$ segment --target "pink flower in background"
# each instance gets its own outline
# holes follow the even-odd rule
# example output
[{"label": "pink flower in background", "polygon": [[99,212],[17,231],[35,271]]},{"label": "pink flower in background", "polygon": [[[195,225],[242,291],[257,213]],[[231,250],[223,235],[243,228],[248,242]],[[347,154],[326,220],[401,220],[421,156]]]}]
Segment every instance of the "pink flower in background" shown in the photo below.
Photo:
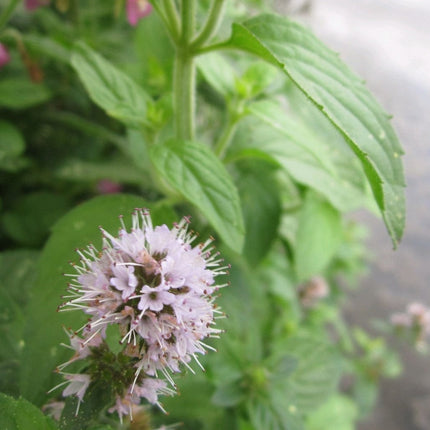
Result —
[{"label": "pink flower in background", "polygon": [[126,5],[127,13],[127,19],[130,25],[135,26],[138,24],[139,20],[145,17],[152,12],[152,5],[146,0],[127,0],[127,7]]},{"label": "pink flower in background", "polygon": [[10,61],[10,55],[7,49],[4,45],[0,43],[0,69]]},{"label": "pink flower in background", "polygon": [[111,181],[107,179],[102,179],[97,183],[96,187],[97,191],[101,194],[111,194],[121,192],[123,187],[119,184],[115,182]]},{"label": "pink flower in background", "polygon": [[26,0],[25,2],[25,6],[27,10],[34,10],[38,8],[38,7],[45,6],[49,4],[49,0]]},{"label": "pink flower in background", "polygon": [[329,286],[324,278],[319,276],[315,276],[305,283],[299,287],[299,298],[301,302],[304,307],[312,307],[317,304],[318,301],[328,296],[330,292]]}]

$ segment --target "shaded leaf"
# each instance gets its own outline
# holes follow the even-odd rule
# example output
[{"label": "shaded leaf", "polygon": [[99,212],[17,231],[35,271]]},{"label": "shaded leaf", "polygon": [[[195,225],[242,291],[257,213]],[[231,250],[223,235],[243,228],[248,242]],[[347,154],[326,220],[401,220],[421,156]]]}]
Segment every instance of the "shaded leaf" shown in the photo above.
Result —
[{"label": "shaded leaf", "polygon": [[238,188],[244,216],[246,235],[243,253],[251,265],[256,265],[265,257],[277,235],[280,219],[281,211],[280,192],[274,175],[273,168],[274,167],[260,161],[240,169],[240,175],[238,179]]},{"label": "shaded leaf", "polygon": [[25,144],[24,139],[19,129],[18,129],[12,124],[6,121],[0,120],[0,168],[7,168],[11,158],[15,158],[21,155],[25,148]]},{"label": "shaded leaf", "polygon": [[62,195],[49,192],[40,191],[29,194],[18,200],[14,206],[3,214],[2,221],[4,229],[7,235],[19,243],[29,246],[39,246],[47,236],[51,227],[61,215],[65,213],[69,207],[70,203],[67,197]]},{"label": "shaded leaf", "polygon": [[11,109],[26,109],[48,101],[52,97],[51,93],[47,88],[47,87],[40,83],[36,84],[28,80],[28,78],[6,78],[0,80],[0,107],[3,107]]},{"label": "shaded leaf", "polygon": [[298,229],[296,234],[294,262],[297,275],[299,281],[303,281],[315,275],[321,274],[330,262],[335,254],[340,244],[342,236],[342,220],[339,212],[328,203],[312,193],[308,192],[299,215],[299,220]]}]

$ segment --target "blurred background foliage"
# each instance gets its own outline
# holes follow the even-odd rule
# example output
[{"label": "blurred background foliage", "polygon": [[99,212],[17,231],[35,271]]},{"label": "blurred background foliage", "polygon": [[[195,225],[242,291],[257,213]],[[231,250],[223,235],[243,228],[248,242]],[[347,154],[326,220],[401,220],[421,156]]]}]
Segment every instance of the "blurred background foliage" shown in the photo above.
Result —
[{"label": "blurred background foliage", "polygon": [[[231,51],[198,59],[197,89],[197,132],[200,141],[209,145],[232,138],[231,145],[221,153],[238,190],[247,234],[242,257],[221,243],[219,249],[233,268],[228,280],[232,286],[223,290],[219,302],[229,318],[219,323],[227,332],[212,345],[219,351],[203,358],[206,373],[188,374],[178,377],[180,396],[163,400],[168,416],[151,409],[153,425],[183,422],[186,429],[269,429],[349,430],[373,409],[380,379],[399,376],[401,365],[382,337],[373,338],[362,330],[348,327],[340,310],[346,294],[366,268],[369,253],[364,246],[365,229],[343,215],[360,206],[377,212],[363,169],[340,135],[287,79],[272,67]],[[30,12],[20,5],[0,33],[0,40],[10,51],[11,61],[0,69],[0,177],[1,197],[0,220],[0,391],[13,398],[22,395],[40,407],[56,394],[44,395],[56,379],[51,372],[65,352],[53,350],[55,337],[49,334],[58,297],[52,297],[51,274],[43,269],[49,262],[73,259],[73,247],[84,246],[86,237],[77,243],[72,225],[87,216],[103,220],[113,208],[121,208],[123,214],[141,201],[102,196],[105,206],[81,206],[62,219],[72,208],[97,196],[120,192],[141,196],[164,223],[186,214],[193,214],[193,227],[205,237],[213,232],[199,210],[183,201],[170,206],[152,172],[145,142],[164,140],[173,130],[171,94],[174,48],[156,12],[150,15],[133,28],[127,23],[123,1],[58,0]],[[146,117],[141,123],[123,121],[127,105],[109,111],[110,95],[100,90],[85,69],[90,61],[103,71],[112,65],[151,96],[147,100],[140,98],[131,110],[145,109]],[[225,21],[217,34],[220,41],[229,37],[231,22],[271,9],[266,1],[228,1]],[[31,376],[34,360],[43,362],[46,354],[50,355],[43,377]],[[0,397],[0,411],[17,405],[8,397]],[[198,14],[201,18],[211,2],[200,0]],[[106,426],[89,428],[115,428],[119,425],[105,418]],[[41,341],[39,352],[31,342],[30,337]],[[76,41],[85,42],[88,48],[75,48]],[[0,10],[4,11],[9,1],[0,0]],[[52,281],[61,290],[62,277]],[[122,82],[113,82],[119,92]],[[32,409],[20,399],[22,408]],[[94,51],[109,61],[93,56]],[[91,241],[97,232],[88,232]],[[36,330],[28,330],[37,321]],[[41,384],[32,389],[35,380]]]}]

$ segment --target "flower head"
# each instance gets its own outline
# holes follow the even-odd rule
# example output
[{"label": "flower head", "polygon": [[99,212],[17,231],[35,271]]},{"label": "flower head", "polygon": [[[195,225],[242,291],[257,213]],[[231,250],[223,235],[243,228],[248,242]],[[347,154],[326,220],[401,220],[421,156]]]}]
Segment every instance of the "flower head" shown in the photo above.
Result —
[{"label": "flower head", "polygon": [[329,287],[325,279],[319,276],[315,276],[299,287],[299,297],[301,302],[303,306],[309,308],[315,306],[318,301],[328,296],[330,291]]},{"label": "flower head", "polygon": [[127,9],[127,19],[130,25],[136,26],[140,20],[150,14],[152,10],[152,6],[148,0],[127,0],[126,11]]},{"label": "flower head", "polygon": [[408,305],[405,312],[392,314],[390,319],[393,326],[400,332],[404,332],[412,336],[414,342],[418,349],[423,349],[426,345],[426,339],[430,333],[430,309],[421,303],[417,302],[413,302]]},{"label": "flower head", "polygon": [[[132,229],[128,231],[123,222],[118,236],[113,236],[102,228],[103,248],[100,253],[91,245],[84,251],[77,251],[81,258],[81,265],[75,265],[76,274],[70,275],[75,279],[69,286],[69,301],[62,306],[63,310],[80,309],[90,316],[90,321],[79,331],[81,335],[69,334],[71,346],[75,353],[71,360],[59,367],[60,372],[70,363],[79,359],[100,360],[108,353],[105,341],[107,326],[117,325],[124,346],[117,358],[118,362],[127,363],[127,370],[120,379],[127,383],[115,388],[116,404],[110,409],[122,416],[126,409],[130,414],[133,405],[137,405],[143,397],[150,403],[159,405],[158,395],[174,395],[175,384],[170,374],[181,371],[181,364],[192,370],[188,363],[193,359],[200,365],[196,354],[204,354],[210,347],[203,342],[205,338],[218,335],[221,331],[214,327],[216,315],[221,313],[215,306],[212,294],[223,285],[215,285],[215,276],[226,273],[227,267],[219,265],[222,261],[213,250],[212,239],[193,247],[192,243],[197,237],[188,230],[189,219],[185,218],[170,230],[166,225],[154,227],[148,211],[137,209],[132,217]],[[76,394],[80,400],[85,390],[75,384],[65,389],[63,395]],[[89,377],[93,377],[89,364]]]}]

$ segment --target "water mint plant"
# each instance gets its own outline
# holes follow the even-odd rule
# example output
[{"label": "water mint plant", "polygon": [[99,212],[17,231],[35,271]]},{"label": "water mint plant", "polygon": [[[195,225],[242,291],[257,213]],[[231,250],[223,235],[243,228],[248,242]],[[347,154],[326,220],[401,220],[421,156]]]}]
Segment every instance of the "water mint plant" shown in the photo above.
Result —
[{"label": "water mint plant", "polygon": [[306,27],[271,11],[270,1],[198,0],[23,2],[3,0],[0,15],[0,47],[5,48],[0,73],[0,138],[0,183],[2,188],[0,294],[0,424],[23,429],[100,429],[171,428],[245,430],[331,430],[335,421],[351,429],[373,409],[381,378],[399,375],[400,361],[384,340],[346,323],[341,310],[350,284],[354,284],[369,262],[362,227],[347,217],[357,207],[380,213],[395,248],[402,237],[405,217],[402,149],[386,113],[356,75]]},{"label": "water mint plant", "polygon": [[[75,333],[69,335],[71,348],[75,352],[71,360],[59,366],[59,370],[70,383],[63,392],[64,397],[75,394],[81,402],[91,380],[97,377],[106,355],[111,353],[104,340],[108,326],[117,326],[124,348],[116,360],[123,366],[121,381],[116,381],[116,405],[112,408],[122,416],[126,409],[131,416],[131,405],[140,403],[141,397],[161,407],[157,394],[174,394],[175,384],[170,373],[179,372],[181,365],[194,372],[188,363],[193,359],[202,367],[196,355],[213,348],[204,343],[205,338],[218,335],[221,330],[214,327],[216,314],[223,314],[215,307],[213,293],[223,285],[214,285],[216,275],[226,274],[227,266],[220,266],[222,260],[217,253],[212,253],[211,239],[192,248],[192,242],[198,237],[192,232],[187,230],[189,219],[185,218],[170,230],[166,225],[153,227],[149,212],[139,209],[134,212],[131,231],[127,232],[124,222],[117,238],[102,229],[103,239],[102,252],[90,245],[85,251],[78,251],[81,258],[80,265],[74,265],[77,274],[71,275],[74,279],[69,285],[68,301],[60,307],[60,311],[79,309],[90,316],[88,323]],[[89,360],[89,374],[79,374],[73,375],[62,372],[65,367],[81,359]],[[117,374],[113,373],[108,379],[114,379]]]}]

